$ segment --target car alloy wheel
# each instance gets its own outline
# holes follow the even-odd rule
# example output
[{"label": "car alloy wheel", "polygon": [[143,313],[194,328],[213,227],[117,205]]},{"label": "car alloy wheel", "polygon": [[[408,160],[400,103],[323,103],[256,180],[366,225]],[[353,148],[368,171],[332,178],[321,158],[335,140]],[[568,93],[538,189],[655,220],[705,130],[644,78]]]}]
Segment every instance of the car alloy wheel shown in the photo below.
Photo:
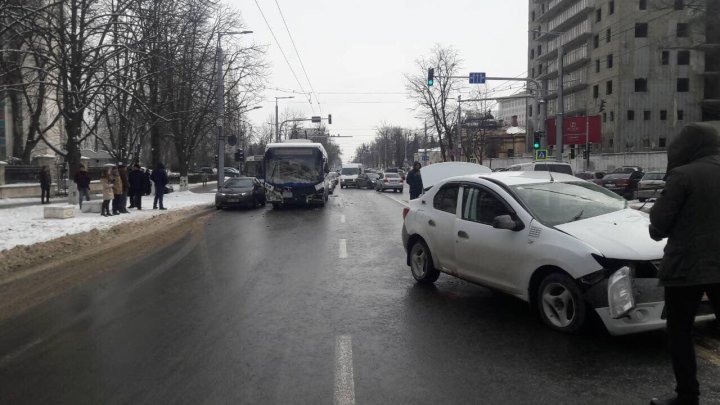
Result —
[{"label": "car alloy wheel", "polygon": [[418,241],[413,244],[410,253],[410,264],[412,275],[418,282],[425,283],[433,283],[438,279],[440,272],[434,268],[431,254],[426,244],[422,241]]},{"label": "car alloy wheel", "polygon": [[537,299],[541,317],[546,324],[554,329],[564,332],[574,332],[580,329],[585,321],[585,303],[582,298],[581,293],[575,282],[569,277],[560,273],[554,273],[549,275],[542,281],[538,290],[538,294]]}]

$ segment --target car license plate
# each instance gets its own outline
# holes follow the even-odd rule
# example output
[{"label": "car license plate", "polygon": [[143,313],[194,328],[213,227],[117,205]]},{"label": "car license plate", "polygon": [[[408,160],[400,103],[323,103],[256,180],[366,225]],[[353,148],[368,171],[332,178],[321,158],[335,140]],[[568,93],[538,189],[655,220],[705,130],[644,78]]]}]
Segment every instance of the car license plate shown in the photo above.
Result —
[{"label": "car license plate", "polygon": [[240,200],[237,198],[230,198],[226,200],[229,202],[237,202]]},{"label": "car license plate", "polygon": [[292,192],[288,191],[283,191],[282,196],[284,198],[292,198],[293,196]]}]

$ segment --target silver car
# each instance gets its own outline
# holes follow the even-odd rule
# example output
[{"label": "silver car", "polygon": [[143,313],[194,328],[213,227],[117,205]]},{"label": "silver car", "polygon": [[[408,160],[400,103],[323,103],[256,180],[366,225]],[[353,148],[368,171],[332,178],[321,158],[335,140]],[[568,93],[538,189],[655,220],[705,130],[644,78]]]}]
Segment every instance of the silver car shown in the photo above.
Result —
[{"label": "silver car", "polygon": [[375,190],[381,192],[389,189],[395,191],[403,192],[403,180],[398,173],[388,172],[390,173],[383,173],[376,181]]},{"label": "silver car", "polygon": [[640,202],[646,201],[647,199],[659,197],[665,185],[665,172],[647,172],[638,183],[637,193],[637,197]]}]

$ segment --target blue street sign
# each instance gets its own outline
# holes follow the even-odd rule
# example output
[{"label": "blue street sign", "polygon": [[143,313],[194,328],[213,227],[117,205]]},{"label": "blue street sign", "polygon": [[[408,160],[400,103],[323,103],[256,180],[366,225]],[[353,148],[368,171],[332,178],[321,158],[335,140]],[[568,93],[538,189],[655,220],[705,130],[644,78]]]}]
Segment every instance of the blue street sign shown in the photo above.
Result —
[{"label": "blue street sign", "polygon": [[469,75],[469,83],[472,84],[484,84],[486,76],[485,72],[471,72]]},{"label": "blue street sign", "polygon": [[548,151],[543,149],[541,149],[535,151],[535,160],[547,160]]},{"label": "blue street sign", "polygon": [[427,155],[423,155],[422,157],[421,155],[421,160],[424,161],[428,161],[429,159]]}]

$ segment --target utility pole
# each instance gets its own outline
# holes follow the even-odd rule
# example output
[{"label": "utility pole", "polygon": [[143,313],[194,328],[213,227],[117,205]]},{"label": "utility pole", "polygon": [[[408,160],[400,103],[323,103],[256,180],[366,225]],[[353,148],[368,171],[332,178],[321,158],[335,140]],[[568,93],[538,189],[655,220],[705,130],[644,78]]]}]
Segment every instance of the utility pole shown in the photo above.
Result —
[{"label": "utility pole", "polygon": [[276,96],[275,99],[275,134],[276,132],[275,140],[276,142],[280,142],[280,137],[279,120],[278,115],[279,117],[278,108],[278,100],[281,99],[291,99],[295,97],[293,96],[282,96],[280,97]]},{"label": "utility pole", "polygon": [[563,127],[564,105],[564,97],[563,90],[564,86],[563,79],[564,75],[563,68],[563,56],[564,58],[563,46],[558,41],[558,58],[557,56],[558,73],[556,109],[556,115],[555,119],[556,123],[555,133],[556,141],[556,147],[558,151],[557,159],[559,163],[563,161],[563,148],[564,144],[563,137]]},{"label": "utility pole", "polygon": [[460,154],[459,152],[460,160],[462,160],[461,156],[463,151],[462,148],[462,121],[461,117],[462,113],[461,107],[462,103],[461,95],[458,95],[458,121],[457,125],[458,131],[458,137],[457,141],[459,145],[460,149]]}]

